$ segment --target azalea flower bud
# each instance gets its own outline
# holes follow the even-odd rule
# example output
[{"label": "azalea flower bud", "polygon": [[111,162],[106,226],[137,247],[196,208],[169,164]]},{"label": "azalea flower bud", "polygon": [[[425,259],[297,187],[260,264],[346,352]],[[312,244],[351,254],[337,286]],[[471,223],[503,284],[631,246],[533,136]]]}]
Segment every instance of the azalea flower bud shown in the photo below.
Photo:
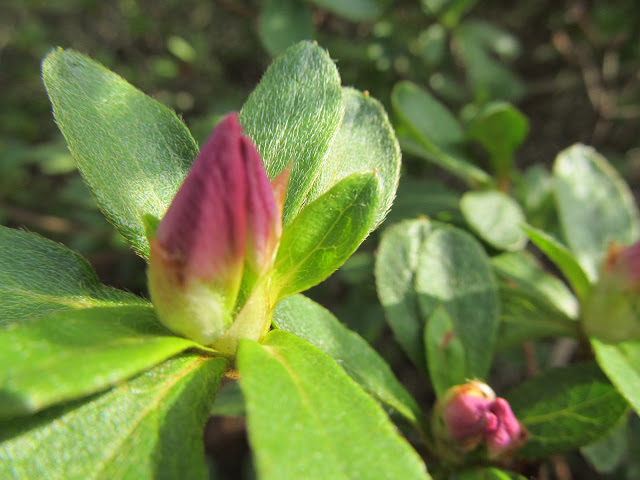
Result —
[{"label": "azalea flower bud", "polygon": [[272,264],[281,233],[281,212],[287,173],[275,180],[274,188],[270,183],[259,155],[249,138],[244,135],[236,113],[232,113],[222,120],[201,150],[150,242],[149,285],[152,300],[160,321],[174,332],[203,344],[210,345],[228,330],[242,305],[250,296],[255,285]]},{"label": "azalea flower bud", "polygon": [[470,381],[469,383],[452,387],[446,392],[436,405],[433,418],[436,441],[443,457],[454,463],[462,463],[466,455],[485,445],[487,458],[494,460],[503,458],[520,447],[527,440],[527,433],[515,417],[507,401],[502,398],[497,398],[490,386],[478,381]]},{"label": "azalea flower bud", "polygon": [[589,336],[595,336],[605,341],[616,342],[633,339],[640,341],[640,241],[628,247],[623,247],[613,241],[609,246],[608,253],[602,265],[598,282],[594,285],[584,303],[583,307],[582,324],[585,331]]}]

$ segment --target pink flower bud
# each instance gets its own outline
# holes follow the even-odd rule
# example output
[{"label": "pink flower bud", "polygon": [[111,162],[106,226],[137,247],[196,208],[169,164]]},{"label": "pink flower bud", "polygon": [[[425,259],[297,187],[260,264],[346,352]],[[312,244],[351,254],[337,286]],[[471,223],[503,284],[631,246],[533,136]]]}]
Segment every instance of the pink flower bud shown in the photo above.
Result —
[{"label": "pink flower bud", "polygon": [[[281,212],[283,197],[280,186],[275,195],[257,151],[248,137],[244,136],[236,114],[232,113],[223,119],[205,144],[159,225],[155,237],[150,240],[151,252],[148,276],[151,296],[159,319],[172,331],[208,346],[222,336],[233,322],[240,287],[250,290],[260,276],[271,266],[281,233]],[[242,281],[245,268],[252,273],[251,282]]]},{"label": "pink flower bud", "polygon": [[471,381],[468,383],[450,388],[438,402],[434,414],[434,433],[441,455],[454,463],[462,463],[465,455],[475,450],[482,444],[486,445],[488,458],[492,460],[502,458],[520,447],[527,438],[526,431],[514,416],[506,400],[497,397],[489,386],[479,381]]},{"label": "pink flower bud", "polygon": [[582,324],[585,332],[590,336],[594,336],[606,341],[615,342],[627,340],[640,340],[640,295],[640,241],[628,247],[623,247],[613,241],[609,246],[608,253],[601,267],[599,280],[591,290],[583,305]]}]

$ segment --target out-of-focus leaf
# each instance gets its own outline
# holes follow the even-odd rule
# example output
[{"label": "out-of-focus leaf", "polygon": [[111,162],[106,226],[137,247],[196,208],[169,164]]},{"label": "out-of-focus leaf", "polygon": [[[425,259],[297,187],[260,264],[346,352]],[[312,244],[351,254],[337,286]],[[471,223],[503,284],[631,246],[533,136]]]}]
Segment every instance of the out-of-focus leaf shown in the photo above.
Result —
[{"label": "out-of-focus leaf", "polygon": [[586,445],[603,436],[615,426],[627,409],[627,405],[624,399],[609,382],[594,362],[545,372],[525,382],[509,393],[506,397],[519,421],[526,427],[530,434],[529,440],[518,452],[518,456],[541,458]]},{"label": "out-of-focus leaf", "polygon": [[452,474],[447,480],[528,480],[524,477],[516,473],[492,467],[477,467],[472,469],[468,469]]},{"label": "out-of-focus leaf", "polygon": [[393,226],[383,233],[375,264],[375,273],[378,296],[385,310],[388,322],[394,334],[395,338],[411,359],[423,372],[427,372],[425,361],[423,335],[425,323],[420,315],[415,288],[415,278],[419,255],[420,247],[425,239],[432,229],[431,223],[424,219],[417,219],[403,222]]},{"label": "out-of-focus leaf", "polygon": [[513,251],[520,250],[524,247],[527,241],[526,235],[521,228],[521,224],[525,221],[525,217],[519,205],[510,196],[495,190],[486,191],[468,192],[463,195],[460,202],[460,209],[471,229],[482,239],[497,249]]},{"label": "out-of-focus leaf", "polygon": [[202,436],[202,430],[221,377],[226,367],[226,361],[222,359],[207,359],[192,354],[170,360],[102,394],[93,396],[85,400],[49,409],[30,417],[9,420],[0,424],[0,472],[0,478],[32,478],[97,479],[108,480],[118,478],[146,479],[167,478],[201,479],[206,477]]},{"label": "out-of-focus leaf", "polygon": [[376,18],[382,13],[384,9],[390,2],[387,0],[306,0],[322,8],[331,11],[339,16],[354,22],[359,22],[372,20]]},{"label": "out-of-focus leaf", "polygon": [[[450,340],[459,339],[464,348],[466,360],[464,373],[466,378],[486,378],[491,363],[499,320],[499,302],[497,285],[487,257],[482,247],[472,236],[461,230],[448,227],[434,229],[426,238],[419,249],[417,266],[415,272],[415,288],[422,317],[426,320],[442,305],[453,323],[453,331],[447,336]],[[394,248],[398,249],[397,243]]]},{"label": "out-of-focus leaf", "polygon": [[432,315],[428,318],[424,336],[425,340],[426,361],[431,381],[438,398],[449,388],[456,385],[464,384],[468,378],[464,347],[456,333],[454,325],[445,308],[441,306],[434,311]]},{"label": "out-of-focus leaf", "polygon": [[235,417],[244,417],[246,413],[244,398],[240,387],[239,382],[235,381],[221,388],[216,395],[214,404],[211,410],[211,415],[215,415]]},{"label": "out-of-focus leaf", "polygon": [[429,180],[413,180],[408,178],[402,180],[398,187],[397,195],[387,219],[387,223],[394,223],[423,216],[447,223],[463,226],[464,220],[459,208],[460,197],[459,193],[440,184]]},{"label": "out-of-focus leaf", "polygon": [[628,449],[628,417],[624,417],[613,430],[606,435],[595,442],[580,448],[581,452],[599,473],[610,473],[620,466],[623,461]]},{"label": "out-of-focus leaf", "polygon": [[591,281],[597,280],[600,265],[605,255],[610,241],[614,240],[627,246],[640,238],[640,216],[632,194],[625,182],[608,162],[592,148],[577,144],[560,153],[555,162],[553,172],[554,190],[561,223],[569,246]]},{"label": "out-of-focus leaf", "polygon": [[261,344],[248,340],[241,340],[237,361],[241,375],[241,386],[246,399],[249,435],[255,456],[258,475],[264,480],[375,478],[429,479],[425,467],[418,455],[400,435],[378,404],[370,397],[328,356],[305,341],[287,332],[276,330],[269,333]]},{"label": "out-of-focus leaf", "polygon": [[621,342],[615,344],[607,343],[593,336],[590,341],[595,353],[597,362],[618,390],[626,399],[636,412],[640,413],[640,341],[633,340]]},{"label": "out-of-focus leaf", "polygon": [[296,42],[303,40],[311,40],[314,36],[314,30],[311,7],[299,0],[267,0],[262,2],[258,30],[262,43],[271,55],[277,55]]}]

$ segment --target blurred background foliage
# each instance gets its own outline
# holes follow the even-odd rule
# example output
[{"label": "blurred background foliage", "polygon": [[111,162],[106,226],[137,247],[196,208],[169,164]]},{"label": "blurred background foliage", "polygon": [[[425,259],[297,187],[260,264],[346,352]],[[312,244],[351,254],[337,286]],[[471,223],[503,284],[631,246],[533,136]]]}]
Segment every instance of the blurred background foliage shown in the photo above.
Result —
[{"label": "blurred background foliage", "polygon": [[[87,256],[104,282],[145,295],[145,267],[99,212],[77,171],[53,120],[40,75],[40,61],[53,47],[73,48],[96,59],[151,96],[177,111],[201,143],[224,112],[239,109],[273,57],[295,41],[313,38],[335,58],[344,84],[368,91],[386,106],[402,142],[403,174],[396,204],[385,224],[421,214],[464,226],[459,207],[460,193],[475,185],[448,167],[450,157],[461,158],[465,168],[484,168],[502,191],[509,191],[518,199],[531,223],[553,230],[548,168],[558,152],[577,141],[592,145],[618,168],[636,193],[640,187],[640,15],[636,0],[596,1],[579,0],[516,2],[502,0],[165,0],[4,0],[0,5],[0,224],[32,230],[61,242]],[[309,293],[371,342],[396,365],[402,355],[385,332],[383,313],[376,296],[373,278],[373,254],[378,240],[374,234],[337,274]],[[420,397],[421,381],[399,368],[398,374]],[[519,357],[506,355],[503,371],[510,375]]]}]

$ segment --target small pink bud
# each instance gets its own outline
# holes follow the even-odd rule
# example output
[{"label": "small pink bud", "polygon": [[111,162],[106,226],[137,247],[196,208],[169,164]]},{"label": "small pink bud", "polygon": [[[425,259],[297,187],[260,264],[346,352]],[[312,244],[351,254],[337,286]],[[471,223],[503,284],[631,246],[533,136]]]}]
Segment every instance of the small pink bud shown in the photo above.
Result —
[{"label": "small pink bud", "polygon": [[249,138],[244,136],[236,114],[232,113],[223,119],[204,145],[158,227],[155,237],[150,240],[151,252],[148,276],[151,296],[159,318],[172,331],[208,346],[222,336],[232,323],[245,268],[252,272],[251,283],[244,282],[243,288],[250,289],[260,276],[271,266],[281,233],[281,195],[275,196],[259,155]]},{"label": "small pink bud", "polygon": [[615,342],[627,340],[640,340],[640,276],[640,241],[628,247],[623,247],[613,241],[609,246],[608,253],[601,267],[598,282],[593,286],[583,304],[582,324],[585,332],[590,336],[594,336],[606,341]]},{"label": "small pink bud", "polygon": [[455,463],[462,463],[465,455],[475,450],[482,444],[486,445],[488,458],[492,460],[502,458],[520,447],[526,440],[526,431],[514,416],[506,400],[497,397],[489,386],[479,381],[471,381],[468,383],[450,388],[438,402],[434,414],[434,433],[442,456]]}]

